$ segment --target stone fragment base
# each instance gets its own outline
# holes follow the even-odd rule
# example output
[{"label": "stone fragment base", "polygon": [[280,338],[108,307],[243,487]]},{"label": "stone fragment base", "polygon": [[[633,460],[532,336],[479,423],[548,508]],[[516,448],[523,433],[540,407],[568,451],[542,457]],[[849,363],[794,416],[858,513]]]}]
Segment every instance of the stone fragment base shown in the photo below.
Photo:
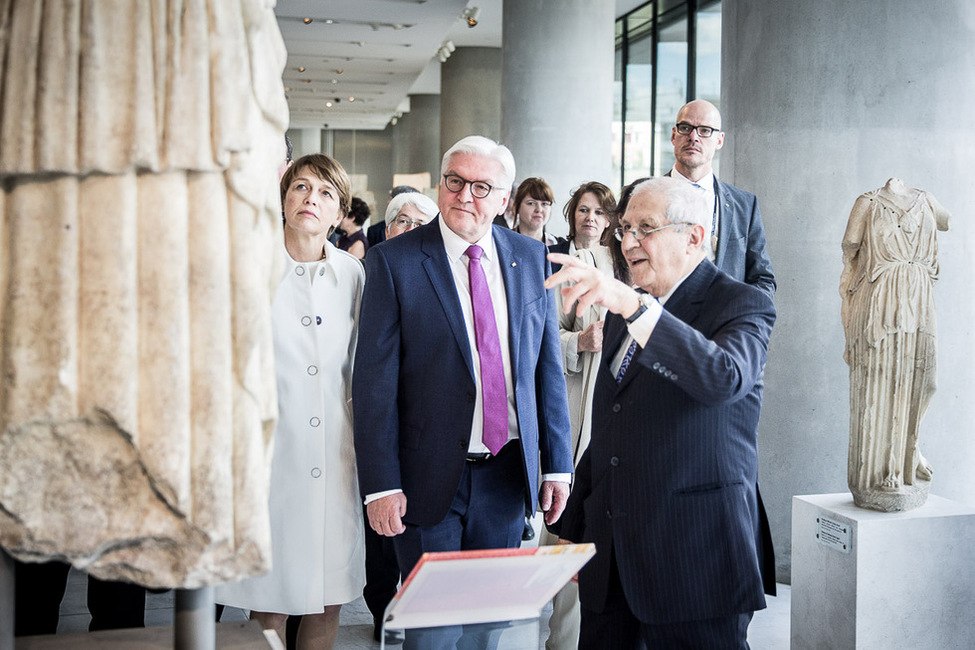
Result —
[{"label": "stone fragment base", "polygon": [[855,505],[864,508],[886,512],[901,512],[921,507],[927,500],[930,488],[930,481],[918,481],[915,485],[904,485],[896,491],[866,490],[851,489]]},{"label": "stone fragment base", "polygon": [[[791,617],[791,650],[820,650],[828,647],[855,650],[889,650],[900,647],[915,650],[971,650],[975,635],[975,590],[975,564],[971,560],[971,540],[975,538],[975,508],[932,495],[923,506],[907,512],[884,513],[856,507],[848,493],[798,496],[793,497]],[[823,524],[835,524],[839,535],[849,535],[849,545],[821,543],[819,532]]]}]

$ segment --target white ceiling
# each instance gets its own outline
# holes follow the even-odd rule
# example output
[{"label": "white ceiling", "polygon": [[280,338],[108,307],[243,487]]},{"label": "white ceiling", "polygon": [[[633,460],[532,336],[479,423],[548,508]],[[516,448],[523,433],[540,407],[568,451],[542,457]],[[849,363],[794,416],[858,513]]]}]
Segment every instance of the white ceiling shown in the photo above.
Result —
[{"label": "white ceiling", "polygon": [[[449,39],[457,47],[501,47],[502,0],[278,0],[275,11],[288,51],[288,61],[283,76],[290,108],[292,128],[383,129],[397,113],[409,111],[408,94],[440,94],[440,64],[435,52]],[[470,28],[460,15],[467,6],[480,8],[477,27]],[[646,0],[592,0],[596,2],[615,2],[618,16]]]}]

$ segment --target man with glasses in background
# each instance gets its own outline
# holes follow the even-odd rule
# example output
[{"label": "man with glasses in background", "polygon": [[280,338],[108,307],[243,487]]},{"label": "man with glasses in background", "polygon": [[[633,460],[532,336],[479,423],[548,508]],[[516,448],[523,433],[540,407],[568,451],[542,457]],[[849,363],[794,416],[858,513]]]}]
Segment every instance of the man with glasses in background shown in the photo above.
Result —
[{"label": "man with glasses in background", "polygon": [[675,158],[674,168],[665,175],[687,181],[702,190],[712,208],[712,233],[705,245],[708,257],[720,269],[740,281],[753,285],[774,297],[776,285],[766,246],[766,241],[761,214],[756,196],[719,180],[713,173],[712,162],[716,152],[723,147],[725,134],[721,129],[721,115],[714,105],[704,100],[695,100],[685,105],[679,110],[671,136]]},{"label": "man with glasses in background", "polygon": [[360,485],[372,529],[393,539],[402,574],[407,576],[424,552],[517,547],[521,543],[525,512],[542,509],[549,524],[558,519],[565,504],[573,465],[568,411],[554,295],[543,286],[550,269],[543,244],[491,223],[505,209],[515,171],[511,151],[484,137],[470,136],[459,141],[443,155],[438,218],[405,236],[393,238],[369,251],[353,382],[355,445]]},{"label": "man with glasses in background", "polygon": [[578,574],[581,609],[580,650],[629,647],[747,649],[747,629],[754,611],[765,607],[760,561],[762,544],[756,488],[758,466],[757,433],[763,390],[761,379],[775,313],[771,296],[720,271],[706,257],[706,242],[710,235],[711,213],[703,193],[673,178],[654,178],[637,185],[616,230],[636,290],[567,255],[550,254],[551,262],[564,265],[545,285],[562,287],[565,308],[584,310],[595,304],[608,308],[592,410],[594,436],[577,467],[575,482],[557,534],[566,541],[596,543],[597,554]]}]

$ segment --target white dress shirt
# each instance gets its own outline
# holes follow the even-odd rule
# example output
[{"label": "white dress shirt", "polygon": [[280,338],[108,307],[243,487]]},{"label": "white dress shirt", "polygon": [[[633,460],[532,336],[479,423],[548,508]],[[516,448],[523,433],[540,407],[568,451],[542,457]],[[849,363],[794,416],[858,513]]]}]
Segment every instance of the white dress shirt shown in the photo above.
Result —
[{"label": "white dress shirt", "polygon": [[683,176],[674,167],[671,171],[671,177],[678,178],[698,187],[704,192],[707,199],[708,205],[713,210],[712,229],[711,236],[705,241],[707,256],[711,262],[715,262],[716,248],[720,227],[719,208],[715,191],[715,179],[713,172],[709,172],[703,177],[697,181],[692,181]]}]

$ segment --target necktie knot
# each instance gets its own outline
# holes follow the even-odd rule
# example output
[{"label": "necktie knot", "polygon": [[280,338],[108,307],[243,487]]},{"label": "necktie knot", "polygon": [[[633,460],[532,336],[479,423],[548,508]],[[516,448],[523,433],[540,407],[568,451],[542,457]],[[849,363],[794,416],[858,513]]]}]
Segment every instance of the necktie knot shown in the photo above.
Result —
[{"label": "necktie knot", "polygon": [[477,245],[470,245],[466,251],[468,258],[472,260],[479,261],[483,253],[483,249]]}]

